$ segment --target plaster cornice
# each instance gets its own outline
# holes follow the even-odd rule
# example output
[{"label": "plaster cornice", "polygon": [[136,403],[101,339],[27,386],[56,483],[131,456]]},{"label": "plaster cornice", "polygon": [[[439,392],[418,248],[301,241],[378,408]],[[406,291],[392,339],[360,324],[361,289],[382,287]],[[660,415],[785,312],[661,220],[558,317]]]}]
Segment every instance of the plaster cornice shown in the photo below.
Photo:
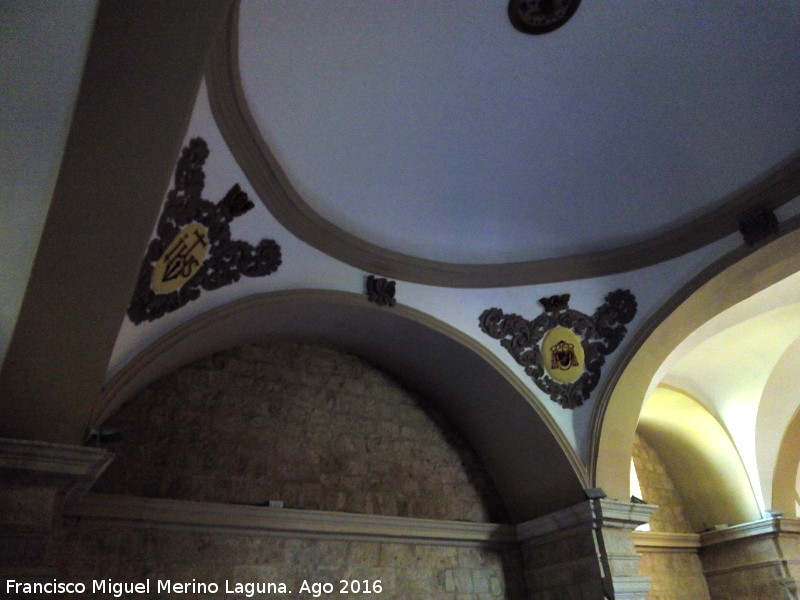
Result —
[{"label": "plaster cornice", "polygon": [[369,272],[420,284],[459,288],[506,287],[583,279],[630,271],[666,261],[702,247],[738,230],[741,217],[756,208],[775,209],[800,194],[800,152],[795,152],[763,175],[718,201],[713,207],[646,240],[605,250],[569,256],[507,263],[485,264],[464,264],[430,260],[386,249],[349,233],[320,216],[296,190],[261,134],[246,99],[241,80],[238,53],[238,2],[232,6],[225,32],[218,37],[206,71],[206,80],[212,112],[222,134],[232,153],[267,208],[289,231],[314,247],[346,263]]},{"label": "plaster cornice", "polygon": [[634,531],[633,536],[634,544],[638,552],[648,551],[663,552],[696,552],[701,546],[700,535],[691,533],[674,533],[643,531]]}]

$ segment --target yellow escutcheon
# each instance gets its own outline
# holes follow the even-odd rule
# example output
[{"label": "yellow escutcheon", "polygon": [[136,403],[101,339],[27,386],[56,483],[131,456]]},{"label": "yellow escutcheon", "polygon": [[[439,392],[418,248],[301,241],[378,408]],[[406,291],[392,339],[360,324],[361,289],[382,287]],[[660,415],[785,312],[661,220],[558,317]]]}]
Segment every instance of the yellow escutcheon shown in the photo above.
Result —
[{"label": "yellow escutcheon", "polygon": [[191,223],[183,227],[155,264],[151,282],[151,289],[158,294],[165,294],[170,293],[182,287],[201,267],[207,255],[210,242],[207,228],[198,223]]},{"label": "yellow escutcheon", "polygon": [[584,350],[580,338],[570,329],[558,326],[548,331],[542,342],[541,352],[546,372],[552,379],[560,383],[570,383],[578,379],[584,371]]}]

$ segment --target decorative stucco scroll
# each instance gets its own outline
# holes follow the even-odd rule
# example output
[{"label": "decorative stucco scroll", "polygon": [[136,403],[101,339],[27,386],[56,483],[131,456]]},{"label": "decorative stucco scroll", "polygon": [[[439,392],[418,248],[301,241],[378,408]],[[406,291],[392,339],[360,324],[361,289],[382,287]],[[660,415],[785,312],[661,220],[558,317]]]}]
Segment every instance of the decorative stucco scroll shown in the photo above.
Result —
[{"label": "decorative stucco scroll", "polygon": [[166,313],[174,311],[200,296],[200,288],[210,291],[238,281],[241,275],[252,277],[264,276],[276,271],[281,263],[280,247],[274,240],[262,239],[256,247],[245,241],[231,240],[230,221],[252,209],[254,205],[236,183],[217,204],[201,198],[205,177],[203,166],[209,154],[206,142],[200,138],[195,138],[183,149],[175,171],[174,188],[170,190],[157,227],[156,237],[151,241],[141,267],[137,286],[128,311],[129,317],[134,324],[157,319]]},{"label": "decorative stucco scroll", "polygon": [[382,306],[394,307],[396,303],[395,297],[396,285],[396,281],[391,281],[385,278],[377,278],[370,274],[366,279],[366,293],[369,301]]},{"label": "decorative stucco scroll", "polygon": [[603,305],[591,316],[569,308],[569,294],[542,298],[543,313],[530,322],[517,314],[505,314],[498,308],[487,309],[480,316],[479,323],[482,331],[500,342],[538,387],[563,407],[572,409],[586,402],[599,381],[605,358],[619,346],[627,331],[626,325],[634,318],[637,310],[636,299],[630,291],[619,289],[608,294]]}]

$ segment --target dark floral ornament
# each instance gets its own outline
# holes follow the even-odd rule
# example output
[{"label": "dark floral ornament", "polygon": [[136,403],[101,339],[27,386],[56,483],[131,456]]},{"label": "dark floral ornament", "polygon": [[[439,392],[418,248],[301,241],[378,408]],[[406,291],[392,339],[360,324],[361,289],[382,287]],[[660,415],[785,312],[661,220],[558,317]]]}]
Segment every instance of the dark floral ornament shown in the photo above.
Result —
[{"label": "dark floral ornament", "polygon": [[377,278],[370,274],[366,279],[366,293],[369,301],[382,306],[394,307],[396,303],[395,297],[396,289],[396,282],[383,278]]},{"label": "dark floral ornament", "polygon": [[484,311],[478,319],[482,331],[500,342],[538,387],[564,408],[572,409],[586,402],[599,381],[605,357],[617,349],[627,332],[626,326],[634,317],[638,308],[635,298],[629,290],[617,290],[606,295],[605,303],[596,310],[593,317],[568,308],[569,294],[540,299],[545,311],[531,322],[516,314],[504,314],[501,309],[491,308]]},{"label": "dark floral ornament", "polygon": [[150,243],[141,267],[138,282],[127,314],[133,323],[152,321],[181,307],[200,296],[200,288],[210,291],[238,281],[241,276],[260,277],[275,272],[282,262],[280,248],[274,240],[263,239],[255,247],[246,241],[231,240],[230,224],[233,219],[249,211],[254,205],[236,183],[217,204],[201,198],[205,177],[203,166],[209,154],[206,142],[200,138],[194,138],[182,151],[175,170],[174,187],[169,193],[157,226],[156,236]]}]

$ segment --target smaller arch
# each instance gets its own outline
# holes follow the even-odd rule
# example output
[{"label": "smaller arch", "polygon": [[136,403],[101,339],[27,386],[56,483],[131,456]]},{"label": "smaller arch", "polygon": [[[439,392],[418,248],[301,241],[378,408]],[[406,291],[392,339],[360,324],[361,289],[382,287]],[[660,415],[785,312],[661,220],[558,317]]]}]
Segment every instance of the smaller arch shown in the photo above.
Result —
[{"label": "smaller arch", "polygon": [[611,372],[594,408],[590,445],[590,471],[593,485],[600,487],[612,498],[628,498],[630,493],[630,461],[635,433],[643,403],[657,383],[657,373],[672,352],[697,329],[724,311],[796,273],[800,256],[800,217],[783,223],[785,233],[773,241],[753,250],[741,247],[705,269],[667,301],[636,333],[616,369]]},{"label": "smaller arch", "polygon": [[193,362],[156,381],[125,404],[105,424],[125,434],[111,446],[117,457],[93,487],[102,493],[232,504],[259,505],[278,498],[289,508],[446,520],[505,523],[509,520],[501,500],[473,450],[422,394],[411,392],[366,361],[327,345],[279,341],[235,347]]},{"label": "smaller arch", "polygon": [[766,507],[781,511],[788,516],[795,516],[796,477],[800,460],[800,420],[798,416],[800,380],[800,336],[782,354],[772,371],[761,396],[756,420],[755,439],[756,456],[760,483]]},{"label": "smaller arch", "polygon": [[681,390],[660,385],[647,400],[641,413],[638,428],[639,433],[658,453],[675,486],[682,501],[684,512],[694,532],[701,532],[722,524],[732,525],[759,519],[761,514],[742,461],[730,437],[721,424],[700,402]]},{"label": "smaller arch", "polygon": [[775,464],[771,490],[772,508],[783,513],[786,517],[800,517],[800,406],[795,412],[783,436]]}]

